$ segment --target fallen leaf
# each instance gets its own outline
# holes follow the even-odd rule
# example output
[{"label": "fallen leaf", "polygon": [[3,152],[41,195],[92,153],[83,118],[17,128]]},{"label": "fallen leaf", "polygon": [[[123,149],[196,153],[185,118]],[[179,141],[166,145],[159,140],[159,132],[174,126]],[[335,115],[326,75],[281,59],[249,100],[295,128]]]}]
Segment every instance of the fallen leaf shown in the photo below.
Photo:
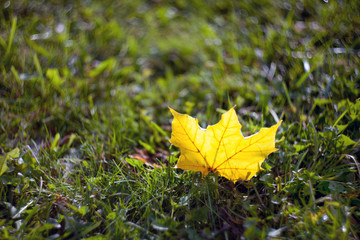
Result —
[{"label": "fallen leaf", "polygon": [[[144,163],[148,166],[159,168],[161,168],[161,166],[153,162],[151,157],[149,153],[144,149],[139,149],[135,148],[136,153],[132,155],[128,155],[133,159],[135,159]],[[127,162],[129,162],[128,160]]]},{"label": "fallen leaf", "polygon": [[181,114],[170,108],[171,113],[174,117],[172,124],[172,133],[170,141],[172,144],[180,148],[181,153],[176,167],[186,170],[200,171],[205,176],[210,172],[216,173],[234,182],[238,180],[248,180],[254,176],[261,168],[261,164],[269,154],[277,150],[275,147],[275,135],[277,130],[281,123],[281,120],[275,125],[269,128],[263,128],[257,133],[248,137],[244,137],[241,132],[241,125],[238,120],[234,107],[221,116],[221,120],[217,124],[209,126],[205,129],[199,127],[197,119],[185,114]]}]

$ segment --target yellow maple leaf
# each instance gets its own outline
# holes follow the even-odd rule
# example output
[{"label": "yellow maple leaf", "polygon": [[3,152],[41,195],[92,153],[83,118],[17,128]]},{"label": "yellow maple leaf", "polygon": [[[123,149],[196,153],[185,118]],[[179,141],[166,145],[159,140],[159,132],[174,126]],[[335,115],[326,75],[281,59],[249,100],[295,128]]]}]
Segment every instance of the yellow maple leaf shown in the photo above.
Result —
[{"label": "yellow maple leaf", "polygon": [[269,128],[263,128],[257,133],[248,137],[244,137],[241,132],[241,125],[238,120],[234,107],[221,116],[221,120],[217,124],[209,126],[205,130],[198,125],[198,120],[186,114],[181,114],[170,108],[171,113],[174,117],[172,124],[172,133],[170,141],[172,144],[180,148],[181,153],[176,167],[186,170],[200,171],[205,176],[210,172],[216,173],[234,182],[238,180],[248,180],[254,176],[261,168],[261,164],[269,154],[277,150],[275,147],[275,135],[277,130],[281,123],[281,120],[275,125]]}]

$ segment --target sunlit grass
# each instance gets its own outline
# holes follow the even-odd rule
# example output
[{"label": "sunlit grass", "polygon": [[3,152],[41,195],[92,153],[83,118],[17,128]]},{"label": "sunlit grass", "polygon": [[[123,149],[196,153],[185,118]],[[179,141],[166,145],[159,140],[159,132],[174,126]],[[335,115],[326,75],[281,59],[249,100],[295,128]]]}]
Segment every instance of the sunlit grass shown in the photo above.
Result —
[{"label": "sunlit grass", "polygon": [[[29,1],[4,1],[0,15],[0,170],[8,166],[0,178],[0,239],[87,239],[183,238],[188,239],[261,239],[278,238],[321,239],[359,239],[360,209],[359,127],[360,123],[359,78],[359,5],[357,1],[264,1],[228,1],[192,2],[176,1],[171,5],[165,2],[127,1],[75,1],[68,3]],[[174,168],[180,151],[169,143],[171,116],[168,106],[198,118],[204,126],[216,123],[222,113],[234,105],[246,136],[283,119],[276,138],[279,150],[268,157],[262,171],[250,181],[233,183],[210,173],[205,179],[199,173],[187,172]],[[18,147],[19,155],[6,155]],[[136,156],[148,162],[130,160]]]}]

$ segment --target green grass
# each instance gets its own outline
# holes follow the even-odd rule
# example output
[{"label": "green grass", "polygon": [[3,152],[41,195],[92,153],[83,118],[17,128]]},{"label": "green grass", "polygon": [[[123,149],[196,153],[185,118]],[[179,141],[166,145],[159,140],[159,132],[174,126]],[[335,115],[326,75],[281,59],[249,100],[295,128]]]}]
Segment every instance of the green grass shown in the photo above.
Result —
[{"label": "green grass", "polygon": [[[19,1],[1,3],[0,28],[0,239],[223,239],[356,239],[360,237],[360,167],[359,163],[360,93],[360,4],[356,1],[207,1],[122,1]],[[211,174],[203,179],[200,174],[174,168],[180,151],[169,143],[172,119],[168,106],[198,118],[203,127],[217,122],[221,113],[234,105],[243,127],[243,135],[249,135],[282,119],[282,124],[277,135],[277,146],[280,150],[270,155],[262,166],[267,169],[249,181],[234,183]],[[162,167],[152,167],[131,159],[134,154],[139,154]]]}]

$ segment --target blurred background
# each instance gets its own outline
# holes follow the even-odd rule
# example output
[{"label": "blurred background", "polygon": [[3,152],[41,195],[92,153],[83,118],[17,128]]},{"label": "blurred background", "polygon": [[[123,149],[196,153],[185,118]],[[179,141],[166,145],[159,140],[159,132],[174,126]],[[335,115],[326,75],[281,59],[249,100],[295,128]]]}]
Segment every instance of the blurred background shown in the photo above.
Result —
[{"label": "blurred background", "polygon": [[7,136],[1,138],[43,138],[47,133],[100,132],[106,136],[114,132],[125,150],[128,145],[137,144],[138,140],[147,141],[152,137],[151,121],[168,130],[170,114],[166,107],[170,106],[181,112],[196,115],[204,126],[215,121],[218,117],[212,112],[236,105],[241,117],[259,122],[262,116],[272,123],[282,117],[292,122],[302,114],[312,117],[308,114],[329,103],[343,99],[355,100],[359,95],[359,63],[360,31],[359,5],[357,1],[210,1],[206,2],[177,0],[171,1],[2,1],[1,6],[0,34],[1,66],[1,127],[7,131]]}]

